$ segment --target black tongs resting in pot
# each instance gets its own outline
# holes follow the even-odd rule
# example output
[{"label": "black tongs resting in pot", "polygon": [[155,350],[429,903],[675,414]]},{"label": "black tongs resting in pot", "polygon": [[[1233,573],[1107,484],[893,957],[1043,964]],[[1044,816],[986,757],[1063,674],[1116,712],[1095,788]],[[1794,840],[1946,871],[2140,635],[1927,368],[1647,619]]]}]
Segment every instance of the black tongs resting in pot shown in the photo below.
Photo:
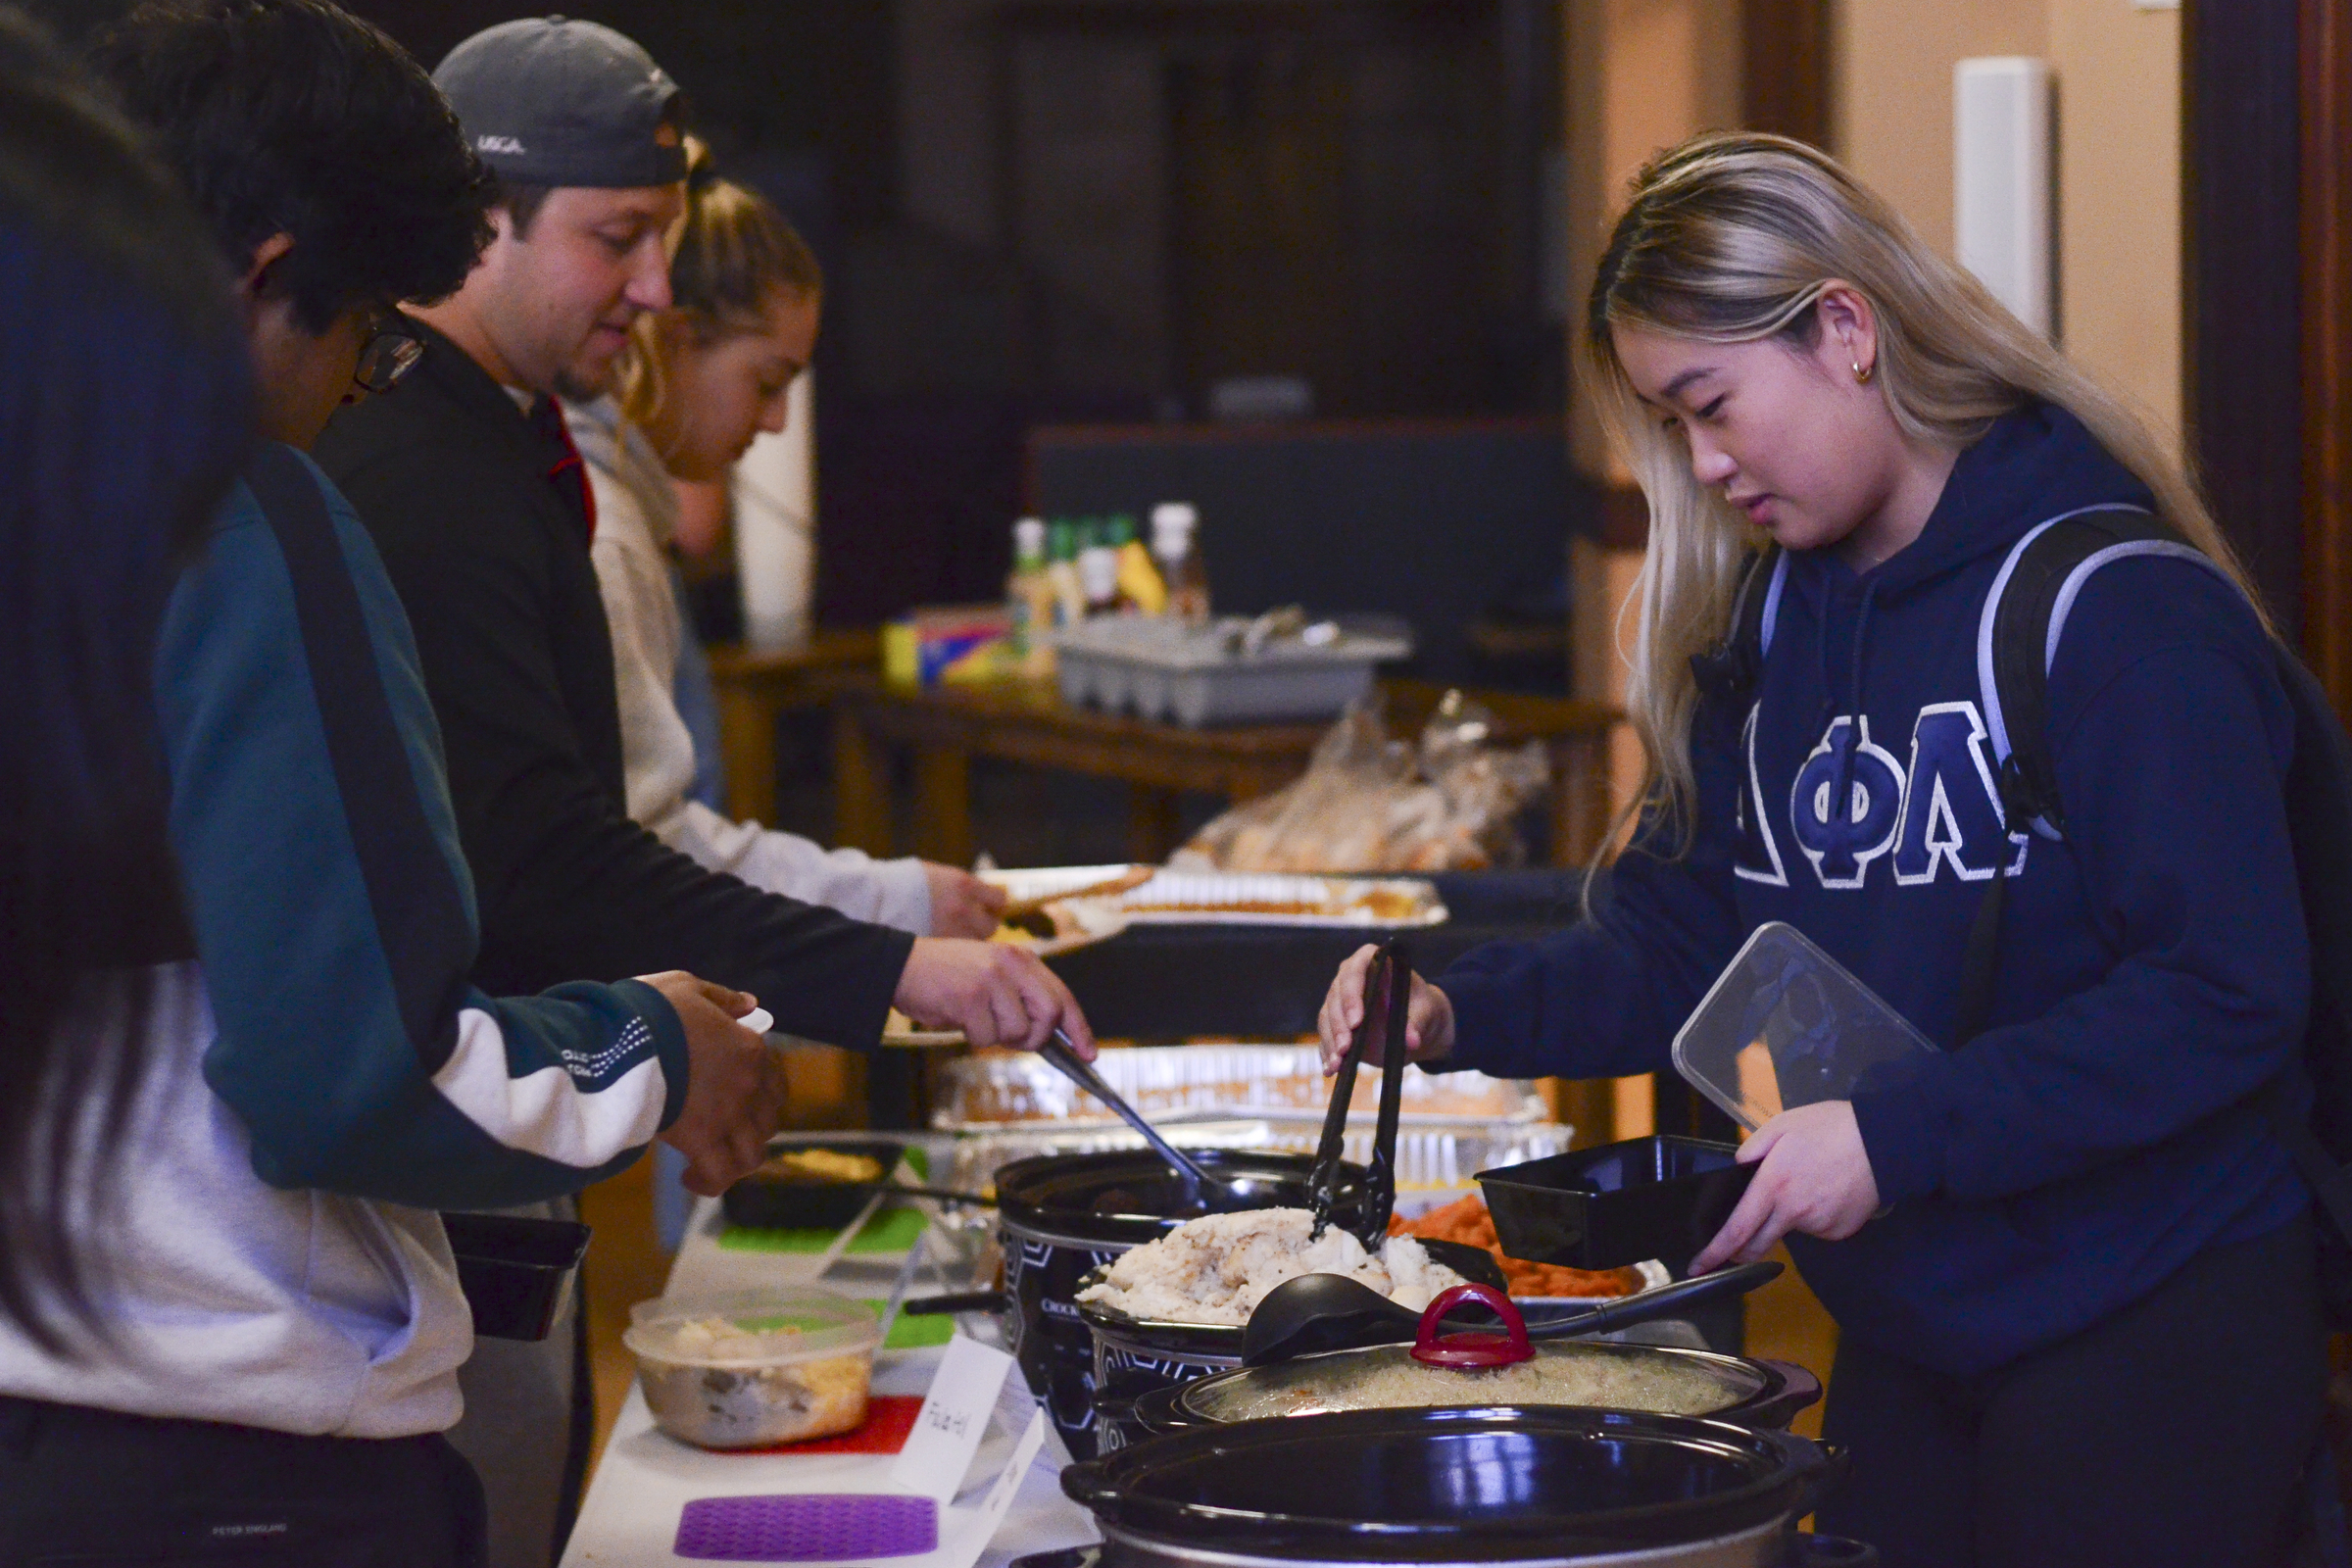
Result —
[{"label": "black tongs resting in pot", "polygon": [[1392,938],[1377,950],[1365,980],[1363,1022],[1354,1032],[1337,1072],[1309,1184],[1309,1206],[1315,1218],[1311,1236],[1319,1240],[1331,1221],[1343,1170],[1346,1128],[1357,1075],[1369,1039],[1381,1038],[1385,1045],[1378,1113],[1361,1222],[1353,1232],[1368,1250],[1378,1252],[1385,1241],[1396,1195],[1396,1152],[1406,1053],[1406,1034],[1413,971],[1400,941]]}]

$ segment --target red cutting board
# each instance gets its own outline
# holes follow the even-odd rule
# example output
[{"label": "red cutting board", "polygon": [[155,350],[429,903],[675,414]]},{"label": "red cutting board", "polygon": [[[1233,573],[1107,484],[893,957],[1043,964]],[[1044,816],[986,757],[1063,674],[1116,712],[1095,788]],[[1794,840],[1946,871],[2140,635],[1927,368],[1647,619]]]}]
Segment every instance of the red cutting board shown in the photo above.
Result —
[{"label": "red cutting board", "polygon": [[903,1396],[876,1396],[869,1398],[865,1422],[855,1431],[830,1438],[728,1451],[751,1454],[819,1455],[828,1454],[897,1454],[902,1450],[912,1430],[923,1402],[921,1397]]}]

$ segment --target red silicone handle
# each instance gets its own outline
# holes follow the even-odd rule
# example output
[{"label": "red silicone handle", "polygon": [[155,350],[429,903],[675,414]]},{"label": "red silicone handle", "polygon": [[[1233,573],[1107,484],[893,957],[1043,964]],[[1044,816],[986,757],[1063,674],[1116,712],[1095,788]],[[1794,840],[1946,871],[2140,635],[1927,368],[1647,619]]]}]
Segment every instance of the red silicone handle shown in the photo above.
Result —
[{"label": "red silicone handle", "polygon": [[[1535,1354],[1522,1315],[1503,1293],[1484,1284],[1470,1283],[1445,1290],[1424,1309],[1411,1357],[1421,1364],[1459,1368],[1493,1368],[1506,1366],[1532,1359]],[[1505,1334],[1474,1333],[1440,1335],[1442,1322],[1456,1306],[1474,1300],[1494,1310],[1501,1318]]]}]

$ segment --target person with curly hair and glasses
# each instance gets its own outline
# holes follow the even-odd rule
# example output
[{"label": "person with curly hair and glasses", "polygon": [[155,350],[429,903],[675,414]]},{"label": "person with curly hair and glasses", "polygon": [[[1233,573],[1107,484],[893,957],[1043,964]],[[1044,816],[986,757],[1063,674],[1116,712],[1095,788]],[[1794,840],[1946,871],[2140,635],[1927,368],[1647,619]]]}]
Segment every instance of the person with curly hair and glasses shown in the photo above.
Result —
[{"label": "person with curly hair and glasses", "polygon": [[[0,681],[17,694],[18,742],[0,756],[0,900],[10,936],[0,955],[0,1561],[275,1563],[476,1568],[485,1555],[482,1488],[447,1439],[473,1332],[438,1209],[526,1201],[575,1190],[633,1160],[659,1133],[681,1144],[708,1188],[750,1170],[781,1103],[781,1079],[762,1041],[733,1021],[751,1000],[672,972],[498,1002],[467,986],[475,926],[413,642],[363,528],[301,452],[344,400],[390,388],[415,360],[414,338],[385,325],[391,301],[453,288],[480,244],[487,185],[426,76],[376,32],[318,0],[205,0],[134,13],[96,52],[106,76],[188,188],[47,49],[0,19],[0,443],[12,479],[0,501]],[[378,210],[342,137],[392,160]]]}]

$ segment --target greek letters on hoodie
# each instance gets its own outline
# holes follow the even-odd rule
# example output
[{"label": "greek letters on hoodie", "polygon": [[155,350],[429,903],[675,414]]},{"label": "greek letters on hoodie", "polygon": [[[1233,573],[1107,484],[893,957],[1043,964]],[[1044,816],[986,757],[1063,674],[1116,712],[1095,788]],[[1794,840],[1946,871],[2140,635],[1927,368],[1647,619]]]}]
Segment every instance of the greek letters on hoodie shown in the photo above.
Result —
[{"label": "greek letters on hoodie", "polygon": [[1698,791],[1695,843],[1679,860],[1638,850],[1621,858],[1600,918],[1542,942],[1478,949],[1443,976],[1461,1042],[1449,1064],[1500,1073],[1589,1076],[1666,1070],[1670,1037],[1749,931],[1774,918],[1795,924],[1935,1040],[1948,1041],[1967,931],[1990,876],[2015,870],[1987,1030],[1905,1078],[1866,1085],[1853,1105],[1886,1213],[1843,1244],[1791,1237],[1791,1254],[1846,1333],[1931,1368],[1973,1375],[2083,1329],[2143,1296],[2203,1248],[2261,1234],[2296,1216],[2308,1200],[2285,1156],[2242,1102],[2287,1063],[2302,1034],[2309,962],[2280,791],[2293,726],[2259,622],[2232,589],[2194,564],[2136,557],[2096,572],[2070,613],[2048,683],[2050,742],[2068,816],[2063,840],[2004,830],[1976,671],[1978,615],[2007,549],[2039,520],[2085,506],[2151,500],[2070,416],[2036,405],[2005,417],[1961,457],[1920,539],[1888,562],[1858,575],[1825,552],[1790,555],[1757,692],[1744,711],[1702,710],[1692,740]]}]

